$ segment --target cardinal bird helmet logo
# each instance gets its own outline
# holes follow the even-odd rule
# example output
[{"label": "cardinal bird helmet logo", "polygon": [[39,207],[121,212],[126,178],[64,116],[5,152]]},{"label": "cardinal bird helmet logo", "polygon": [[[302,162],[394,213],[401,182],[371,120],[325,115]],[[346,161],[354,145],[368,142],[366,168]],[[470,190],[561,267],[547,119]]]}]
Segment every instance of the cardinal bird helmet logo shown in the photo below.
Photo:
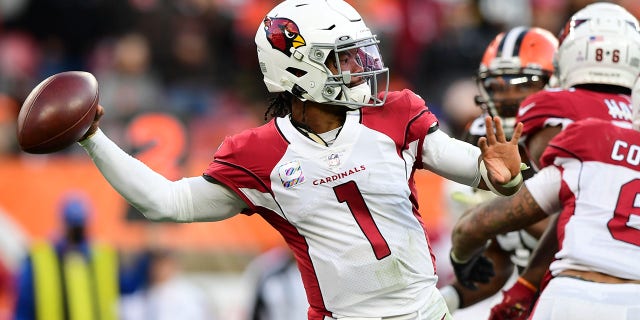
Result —
[{"label": "cardinal bird helmet logo", "polygon": [[293,48],[297,48],[306,44],[305,40],[299,33],[299,29],[295,22],[286,18],[274,18],[266,17],[263,21],[267,39],[273,48],[278,50],[290,57],[292,53],[290,49]]}]

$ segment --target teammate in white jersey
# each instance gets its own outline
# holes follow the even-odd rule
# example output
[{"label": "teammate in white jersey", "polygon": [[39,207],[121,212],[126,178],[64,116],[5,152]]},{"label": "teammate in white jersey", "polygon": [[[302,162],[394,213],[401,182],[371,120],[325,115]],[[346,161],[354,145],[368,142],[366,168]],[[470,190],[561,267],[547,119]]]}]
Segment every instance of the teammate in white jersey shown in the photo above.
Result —
[{"label": "teammate in white jersey", "polygon": [[557,237],[560,249],[550,267],[553,277],[543,291],[533,311],[531,319],[640,319],[640,269],[636,266],[640,258],[640,170],[640,132],[631,128],[631,123],[590,118],[571,124],[551,141],[541,159],[541,170],[533,177],[525,181],[525,186],[513,197],[493,200],[471,211],[461,219],[454,229],[452,251],[454,255],[464,259],[480,253],[486,240],[499,233],[524,227],[560,210]]},{"label": "teammate in white jersey", "polygon": [[[557,67],[556,72],[560,88],[541,91],[530,96],[523,101],[518,112],[517,121],[524,123],[523,137],[521,141],[533,165],[537,166],[541,155],[551,139],[568,125],[578,120],[590,118],[627,122],[631,121],[631,104],[630,93],[636,77],[640,72],[640,29],[637,19],[622,7],[611,3],[596,3],[587,6],[577,12],[570,18],[560,36],[560,44],[555,58]],[[493,319],[524,319],[530,311],[530,303],[535,297],[537,287],[544,285],[543,278],[551,260],[558,249],[555,234],[556,223],[552,222],[531,257],[531,261],[521,274],[521,281],[535,290],[523,290],[525,286],[515,286],[505,292],[503,302],[492,309]],[[552,215],[549,219],[555,219],[558,215]]]},{"label": "teammate in white jersey", "polygon": [[255,38],[260,66],[267,89],[277,95],[266,112],[273,117],[267,124],[225,139],[202,176],[169,181],[122,151],[98,129],[98,119],[105,109],[99,108],[98,118],[81,143],[106,178],[117,191],[149,219],[186,222],[223,220],[239,213],[258,214],[282,234],[298,263],[309,303],[308,318],[312,320],[341,319],[450,319],[443,297],[435,287],[437,277],[425,227],[419,212],[413,175],[416,169],[426,169],[464,184],[491,190],[502,195],[513,195],[520,187],[522,179],[517,143],[523,125],[518,125],[511,141],[506,139],[499,119],[486,118],[488,136],[479,142],[479,147],[451,138],[438,129],[438,121],[419,96],[408,90],[388,92],[388,72],[378,51],[378,41],[354,9],[342,0],[287,0],[273,8],[260,23]]},{"label": "teammate in white jersey", "polygon": [[[487,114],[500,117],[503,121],[506,137],[510,138],[514,128],[519,105],[526,97],[547,87],[554,71],[553,60],[559,42],[552,33],[544,29],[519,26],[498,34],[486,49],[478,70],[477,81],[480,95],[476,97],[476,102]],[[476,284],[459,275],[457,281],[440,289],[454,317],[462,319],[468,314],[476,320],[483,313],[489,314],[490,307],[485,304],[494,302],[492,298],[473,308],[468,307],[493,296],[518,272],[527,264],[530,251],[537,245],[537,240],[545,229],[547,220],[543,220],[539,223],[520,230],[497,236],[486,250],[485,255],[491,261],[495,275],[486,282]],[[469,188],[468,192],[459,191],[452,195],[453,199],[462,203],[467,209],[496,196],[490,192]],[[463,139],[475,145],[479,138],[485,136],[486,129],[483,115],[473,121]],[[522,172],[525,179],[534,174],[530,168]],[[521,156],[526,163],[526,155],[521,147]],[[466,309],[459,312],[454,312],[460,308]]]}]

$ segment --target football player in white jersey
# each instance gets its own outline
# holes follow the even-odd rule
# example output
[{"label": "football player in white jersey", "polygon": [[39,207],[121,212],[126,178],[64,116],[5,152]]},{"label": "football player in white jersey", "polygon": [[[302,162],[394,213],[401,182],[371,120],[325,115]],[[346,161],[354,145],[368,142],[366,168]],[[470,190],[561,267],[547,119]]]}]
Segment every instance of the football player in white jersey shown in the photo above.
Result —
[{"label": "football player in white jersey", "polygon": [[[522,103],[518,112],[517,121],[522,122],[524,127],[521,143],[525,148],[533,166],[537,166],[541,154],[551,139],[570,123],[591,117],[607,120],[630,122],[632,118],[630,96],[632,86],[636,77],[640,72],[640,37],[637,19],[622,7],[611,3],[596,3],[587,6],[575,13],[568,21],[560,36],[560,44],[555,58],[556,72],[560,88],[541,91],[528,97]],[[520,280],[530,288],[537,288],[544,284],[543,279],[549,264],[558,248],[555,239],[556,223],[550,222],[550,228],[541,239],[528,265],[520,276]],[[522,290],[524,286],[515,286],[505,292],[503,302],[492,309],[493,319],[509,319],[519,315],[517,319],[525,319],[528,313],[531,300],[535,298],[536,290]],[[549,219],[555,219],[558,215],[552,215]]]},{"label": "football player in white jersey", "polygon": [[560,210],[556,235],[560,248],[550,266],[552,278],[541,293],[530,319],[538,320],[547,319],[640,319],[640,270],[637,266],[640,256],[640,131],[631,128],[630,122],[610,121],[594,118],[587,118],[573,123],[552,139],[541,159],[541,170],[533,177],[525,181],[525,185],[514,197],[497,199],[484,204],[465,215],[454,228],[452,253],[461,258],[469,258],[482,252],[484,242],[497,234],[526,226]]},{"label": "football player in white jersey", "polygon": [[260,67],[267,89],[277,95],[266,112],[274,117],[266,124],[226,138],[202,175],[171,182],[122,151],[98,127],[98,119],[105,109],[100,107],[96,121],[81,144],[113,187],[149,219],[185,222],[222,220],[238,214],[258,214],[281,233],[296,258],[309,303],[308,318],[312,320],[345,319],[451,319],[446,305],[436,286],[437,276],[425,226],[419,211],[413,175],[416,169],[426,169],[463,184],[490,190],[502,195],[512,195],[520,188],[522,180],[517,143],[523,126],[518,124],[511,140],[505,138],[500,119],[486,117],[487,137],[479,141],[479,147],[451,138],[438,129],[438,122],[421,97],[408,90],[388,92],[388,72],[378,51],[378,41],[356,10],[342,0],[287,0],[274,7],[259,24],[255,39]]},{"label": "football player in white jersey", "polygon": [[525,124],[521,140],[534,166],[538,166],[538,161],[548,141],[571,122],[590,117],[595,117],[607,120],[631,121],[630,93],[636,77],[640,72],[640,65],[638,61],[640,53],[640,38],[637,19],[621,6],[612,3],[602,2],[588,5],[574,14],[566,24],[559,36],[559,47],[554,59],[556,66],[555,74],[561,87],[539,92],[530,96],[522,102],[516,120]]},{"label": "football player in white jersey", "polygon": [[[510,138],[514,128],[519,105],[526,97],[547,87],[554,71],[553,59],[558,47],[558,41],[552,33],[544,29],[519,26],[497,35],[487,47],[478,69],[477,82],[480,95],[476,97],[476,103],[490,115],[501,117],[505,126],[505,135]],[[461,319],[468,315],[476,319],[480,313],[489,314],[489,308],[485,303],[492,303],[493,299],[475,307],[477,303],[494,295],[510,280],[512,276],[526,266],[530,253],[537,244],[537,240],[546,228],[547,218],[539,223],[520,230],[497,236],[491,243],[485,252],[485,256],[492,262],[495,275],[486,283],[471,284],[465,279],[458,279],[453,283],[440,289],[447,302],[449,308],[452,313],[461,307],[465,309],[455,313],[453,317]],[[496,196],[491,192],[469,188],[468,192],[459,191],[451,196],[469,208]],[[479,138],[485,136],[484,114],[473,121],[463,139],[475,145]],[[525,179],[533,175],[534,171],[530,168],[523,171]],[[521,147],[521,157],[527,162],[526,155]]]}]

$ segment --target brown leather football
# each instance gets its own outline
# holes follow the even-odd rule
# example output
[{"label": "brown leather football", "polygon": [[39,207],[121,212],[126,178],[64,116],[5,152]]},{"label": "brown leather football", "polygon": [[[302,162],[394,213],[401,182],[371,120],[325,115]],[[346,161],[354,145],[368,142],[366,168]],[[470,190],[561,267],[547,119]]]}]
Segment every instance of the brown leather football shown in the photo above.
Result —
[{"label": "brown leather football", "polygon": [[53,75],[44,80],[35,87],[26,98],[19,112],[17,130],[17,139],[22,150],[29,153],[42,154],[59,151],[71,145],[81,138],[88,130],[94,119],[99,99],[98,81],[91,73],[82,71],[68,71]]}]

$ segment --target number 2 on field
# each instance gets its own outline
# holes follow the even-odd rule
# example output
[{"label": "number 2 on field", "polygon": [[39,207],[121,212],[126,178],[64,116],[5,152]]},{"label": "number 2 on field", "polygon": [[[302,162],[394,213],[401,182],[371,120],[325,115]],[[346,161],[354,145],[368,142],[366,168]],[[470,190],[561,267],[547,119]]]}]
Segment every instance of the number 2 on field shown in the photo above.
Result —
[{"label": "number 2 on field", "polygon": [[375,255],[378,260],[382,259],[391,254],[390,248],[380,232],[363,198],[357,185],[353,180],[337,186],[333,188],[337,198],[340,203],[346,202],[347,206],[366,237],[372,246]]},{"label": "number 2 on field", "polygon": [[609,221],[607,225],[613,238],[625,242],[638,246],[640,246],[640,230],[627,226],[627,223],[630,221],[631,215],[640,216],[640,208],[636,199],[640,199],[640,179],[635,179],[621,187],[613,218]]}]

